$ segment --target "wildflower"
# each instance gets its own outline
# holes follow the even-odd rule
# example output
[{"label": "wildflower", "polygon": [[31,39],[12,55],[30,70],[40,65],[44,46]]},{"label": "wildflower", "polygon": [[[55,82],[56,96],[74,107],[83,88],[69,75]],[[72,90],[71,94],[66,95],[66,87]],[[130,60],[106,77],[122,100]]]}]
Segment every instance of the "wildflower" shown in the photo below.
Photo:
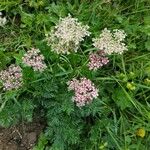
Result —
[{"label": "wildflower", "polygon": [[113,30],[114,34],[113,32],[113,37],[118,41],[123,41],[125,39],[126,35],[127,34],[123,31],[125,30],[120,30],[117,29]]},{"label": "wildflower", "polygon": [[61,53],[64,54],[68,54],[72,51],[78,52],[77,51],[78,49],[81,41],[83,41],[85,36],[89,36],[90,34],[89,30],[88,32],[89,26],[85,25],[81,25],[83,24],[77,21],[79,20],[76,18],[72,18],[69,14],[67,17],[63,18],[60,19],[58,24],[55,27],[50,33],[46,35],[46,40],[48,45],[51,46],[52,51],[54,51],[59,54]]},{"label": "wildflower", "polygon": [[136,133],[136,135],[142,138],[144,138],[146,133],[144,128],[139,128]]},{"label": "wildflower", "polygon": [[102,50],[95,52],[96,53],[91,53],[89,56],[89,64],[88,65],[90,70],[97,70],[97,69],[102,67],[102,66],[107,64],[109,61],[108,57],[106,57],[104,51],[100,51]]},{"label": "wildflower", "polygon": [[110,54],[114,53],[121,54],[128,49],[127,48],[126,46],[124,42],[123,44],[123,42],[126,36],[125,32],[123,30],[119,30],[117,29],[112,32],[106,28],[102,31],[102,32],[98,38],[94,38],[93,41],[93,46],[101,50],[104,50],[105,53],[110,55]]},{"label": "wildflower", "polygon": [[136,89],[136,87],[135,87],[133,82],[130,83],[128,82],[126,87],[130,90],[132,91]]},{"label": "wildflower", "polygon": [[7,20],[6,21],[6,17],[2,17],[2,13],[0,11],[0,26],[4,26],[5,25]]},{"label": "wildflower", "polygon": [[32,67],[34,71],[38,71],[43,72],[47,67],[44,61],[44,57],[41,53],[40,55],[40,50],[38,49],[33,48],[27,52],[23,57],[22,59],[24,64],[26,64],[28,66]]},{"label": "wildflower", "polygon": [[9,66],[9,68],[0,72],[0,80],[1,80],[3,85],[3,89],[7,91],[8,89],[8,91],[13,89],[17,89],[21,87],[22,85],[22,69],[20,67],[13,64]]},{"label": "wildflower", "polygon": [[99,147],[100,150],[102,149],[103,150],[108,146],[108,143],[106,142],[104,143],[102,143]]},{"label": "wildflower", "polygon": [[88,104],[93,101],[93,99],[98,97],[98,90],[90,80],[85,78],[81,78],[80,80],[74,79],[68,82],[68,90],[74,90],[75,94],[74,98],[73,96],[73,100],[79,108],[80,107],[81,107],[87,104]]},{"label": "wildflower", "polygon": [[150,79],[148,78],[147,77],[144,81],[144,82],[146,85],[150,85]]}]

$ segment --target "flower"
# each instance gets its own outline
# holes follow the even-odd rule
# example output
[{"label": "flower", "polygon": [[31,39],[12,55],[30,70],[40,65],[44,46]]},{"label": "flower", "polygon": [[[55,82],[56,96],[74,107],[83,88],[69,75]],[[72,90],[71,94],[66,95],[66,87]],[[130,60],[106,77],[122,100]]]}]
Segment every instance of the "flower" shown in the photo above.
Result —
[{"label": "flower", "polygon": [[81,78],[80,80],[74,79],[68,82],[68,90],[74,90],[75,94],[74,98],[73,96],[73,100],[79,108],[80,107],[81,107],[87,104],[88,104],[93,101],[93,99],[98,97],[98,90],[95,86],[90,80],[85,78]]},{"label": "flower", "polygon": [[85,36],[89,36],[90,34],[89,30],[88,32],[89,26],[85,25],[81,25],[83,24],[77,21],[79,20],[76,18],[72,18],[71,15],[66,16],[68,17],[62,18],[60,19],[58,23],[52,31],[46,35],[46,39],[48,46],[51,46],[52,51],[54,51],[58,54],[62,53],[63,54],[68,54],[72,51],[78,52],[77,51],[78,49],[81,41],[83,41]]},{"label": "flower", "polygon": [[136,88],[133,82],[128,82],[126,87],[130,90],[133,91],[136,89]]},{"label": "flower", "polygon": [[139,128],[136,133],[136,135],[142,138],[144,138],[146,133],[144,128]]},{"label": "flower", "polygon": [[44,57],[41,53],[40,55],[40,50],[38,49],[32,48],[31,50],[27,51],[27,53],[22,57],[23,63],[27,65],[28,66],[32,67],[34,71],[38,71],[43,72],[47,67],[44,61]]},{"label": "flower", "polygon": [[17,89],[21,87],[22,85],[22,69],[18,66],[17,66],[14,64],[13,64],[8,67],[9,68],[0,72],[0,80],[2,80],[3,85],[3,89],[7,91],[8,89],[8,91],[13,89]]},{"label": "flower", "polygon": [[100,50],[104,50],[105,53],[109,55],[113,53],[122,54],[125,50],[126,52],[127,48],[125,44],[126,43],[123,43],[124,40],[126,36],[125,32],[122,30],[120,30],[116,29],[112,31],[114,32],[112,32],[106,28],[102,31],[102,32],[98,38],[93,38],[93,46]]},{"label": "flower", "polygon": [[2,17],[2,13],[0,11],[0,26],[4,26],[5,25],[7,20],[6,21],[6,17]]},{"label": "flower", "polygon": [[148,78],[147,77],[144,81],[144,82],[146,85],[150,85],[150,79]]},{"label": "flower", "polygon": [[89,70],[96,70],[100,68],[104,65],[106,65],[109,61],[108,57],[106,57],[104,51],[100,51],[102,50],[95,52],[90,54],[89,57],[89,62],[88,67],[89,65]]},{"label": "flower", "polygon": [[125,30],[120,30],[117,29],[113,30],[113,37],[118,41],[123,41],[127,35],[126,34],[124,31]]}]

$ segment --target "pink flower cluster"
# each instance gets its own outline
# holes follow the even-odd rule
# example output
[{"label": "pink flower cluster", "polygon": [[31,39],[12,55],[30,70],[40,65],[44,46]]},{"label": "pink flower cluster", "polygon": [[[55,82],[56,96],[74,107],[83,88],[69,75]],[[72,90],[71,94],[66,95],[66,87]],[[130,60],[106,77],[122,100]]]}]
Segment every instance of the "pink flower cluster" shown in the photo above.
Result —
[{"label": "pink flower cluster", "polygon": [[0,72],[0,80],[2,81],[3,85],[3,89],[7,91],[14,89],[17,89],[22,86],[22,69],[20,67],[13,64],[9,66],[9,68]]},{"label": "pink flower cluster", "polygon": [[22,59],[24,64],[26,64],[28,66],[32,67],[34,71],[38,71],[43,72],[47,67],[44,61],[44,57],[41,53],[40,55],[40,50],[38,49],[33,48],[27,52],[23,57]]},{"label": "pink flower cluster", "polygon": [[80,107],[81,107],[93,101],[93,99],[98,97],[98,90],[95,86],[90,80],[85,78],[81,78],[80,80],[74,79],[68,82],[68,90],[74,90],[75,94],[74,98],[73,96],[73,100],[79,108]]},{"label": "pink flower cluster", "polygon": [[107,64],[109,61],[108,57],[106,57],[105,52],[102,50],[100,50],[94,53],[91,53],[89,56],[89,64],[88,65],[90,70],[96,70]]}]

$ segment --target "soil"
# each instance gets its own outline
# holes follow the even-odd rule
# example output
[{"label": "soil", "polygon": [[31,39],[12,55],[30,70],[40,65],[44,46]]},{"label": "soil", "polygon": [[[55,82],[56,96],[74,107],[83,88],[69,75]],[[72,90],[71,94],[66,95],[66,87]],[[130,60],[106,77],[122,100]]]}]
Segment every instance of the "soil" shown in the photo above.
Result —
[{"label": "soil", "polygon": [[31,123],[22,123],[18,125],[8,128],[1,128],[0,126],[0,150],[32,150],[36,143],[40,134],[44,128],[44,126],[42,122],[38,121],[35,121]]}]

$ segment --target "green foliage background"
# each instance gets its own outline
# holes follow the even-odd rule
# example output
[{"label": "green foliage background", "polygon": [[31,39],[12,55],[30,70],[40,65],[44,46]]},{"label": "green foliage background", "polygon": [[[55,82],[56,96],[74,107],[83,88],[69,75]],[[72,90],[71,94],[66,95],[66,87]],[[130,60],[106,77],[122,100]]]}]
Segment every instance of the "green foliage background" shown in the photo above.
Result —
[{"label": "green foliage background", "polygon": [[[0,125],[6,127],[11,126],[22,121],[30,121],[37,116],[45,119],[47,125],[44,132],[40,137],[38,143],[34,150],[62,150],[98,150],[102,149],[115,150],[149,150],[150,144],[150,61],[150,0],[113,0],[109,3],[99,0],[16,0],[1,0],[0,5],[0,10],[6,15],[8,22],[4,27],[0,27],[0,70],[4,69],[10,64],[15,62],[21,66],[21,58],[27,49],[34,47],[39,48],[45,57],[48,68],[45,72],[41,74],[33,72],[31,68],[23,68],[24,86],[17,91],[3,92],[1,89],[0,96]],[[82,22],[89,25],[92,33],[91,37],[98,36],[101,30],[106,27],[109,29],[123,29],[127,34],[126,44],[128,45],[128,51],[122,55],[111,55],[111,61],[108,66],[104,67],[96,72],[90,72],[86,66],[88,59],[88,53],[93,50],[91,38],[87,38],[80,48],[79,53],[72,53],[70,56],[54,54],[46,44],[45,40],[45,35],[58,21],[60,17],[65,17],[68,13],[77,18]],[[90,104],[80,109],[71,101],[72,93],[67,92],[67,87],[66,82],[74,77],[81,77],[85,76],[93,81],[99,89],[99,98],[95,100]],[[136,136],[136,131],[140,128],[145,128],[146,134],[144,138]]]}]

